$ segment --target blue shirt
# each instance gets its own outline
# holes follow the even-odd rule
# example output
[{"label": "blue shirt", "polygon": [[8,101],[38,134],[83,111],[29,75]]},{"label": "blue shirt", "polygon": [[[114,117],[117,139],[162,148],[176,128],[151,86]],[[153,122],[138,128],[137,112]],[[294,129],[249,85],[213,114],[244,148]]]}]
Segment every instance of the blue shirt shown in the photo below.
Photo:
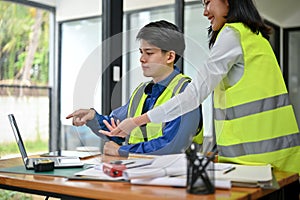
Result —
[{"label": "blue shirt", "polygon": [[[152,140],[135,144],[123,145],[119,148],[119,153],[121,156],[125,156],[129,153],[157,154],[180,153],[181,149],[175,149],[177,148],[181,148],[180,145],[185,146],[190,145],[185,143],[189,143],[190,139],[190,135],[195,135],[201,118],[200,108],[190,112],[171,121],[166,123],[162,131],[162,136]],[[143,113],[153,108],[156,101],[159,96],[164,90],[166,86],[176,75],[180,73],[178,68],[175,66],[175,70],[165,79],[155,84],[151,82],[147,86],[144,91],[147,96],[143,109]],[[96,112],[96,118],[99,124],[101,129],[108,130],[102,120],[107,120],[109,123],[112,116],[115,120],[119,119],[121,121],[127,118],[129,100],[126,104],[112,111],[110,115],[108,116],[101,115]],[[116,137],[112,137],[108,139],[120,144],[125,140],[122,138]],[[179,132],[182,135],[175,140],[177,145],[171,147],[172,141]],[[188,83],[187,83],[181,88],[182,92]],[[170,147],[166,148],[168,144]],[[182,149],[183,152],[186,149]],[[184,144],[177,144],[178,143],[182,143]]]}]

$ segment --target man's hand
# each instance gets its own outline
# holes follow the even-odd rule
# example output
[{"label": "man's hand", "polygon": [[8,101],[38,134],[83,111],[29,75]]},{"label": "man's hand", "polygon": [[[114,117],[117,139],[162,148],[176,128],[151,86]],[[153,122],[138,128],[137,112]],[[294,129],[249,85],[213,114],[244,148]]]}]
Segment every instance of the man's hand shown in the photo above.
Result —
[{"label": "man's hand", "polygon": [[133,118],[128,118],[124,120],[116,126],[116,125],[113,120],[113,123],[110,125],[105,119],[103,122],[107,127],[110,131],[108,131],[100,130],[99,132],[105,135],[112,136],[126,137],[126,136],[130,134],[130,133],[134,128],[138,126],[134,121]]},{"label": "man's hand", "polygon": [[95,116],[95,110],[91,109],[81,109],[77,110],[71,114],[70,114],[65,118],[68,119],[73,118],[72,124],[75,126],[81,126],[87,123],[87,121],[92,120]]},{"label": "man's hand", "polygon": [[116,126],[120,124],[120,121],[118,120],[115,122],[114,118],[111,118],[110,121],[111,122],[110,124],[107,120],[103,120],[103,122],[110,131],[116,128],[118,127]]},{"label": "man's hand", "polygon": [[103,150],[104,154],[109,155],[115,156],[119,156],[118,149],[119,151],[120,146],[114,142],[113,141],[109,141],[105,143],[104,146]]}]

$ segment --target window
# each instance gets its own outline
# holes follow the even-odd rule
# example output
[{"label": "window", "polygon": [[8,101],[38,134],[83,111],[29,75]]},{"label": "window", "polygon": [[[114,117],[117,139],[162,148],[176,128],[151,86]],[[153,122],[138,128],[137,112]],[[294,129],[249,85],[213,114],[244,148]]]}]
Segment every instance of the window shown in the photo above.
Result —
[{"label": "window", "polygon": [[50,45],[51,32],[52,28],[51,20],[53,17],[53,9],[49,8],[41,9],[36,3],[29,6],[8,2],[1,1],[0,4],[0,83],[0,109],[2,114],[0,117],[1,125],[0,130],[2,134],[0,141],[0,155],[2,158],[11,154],[19,154],[11,128],[8,121],[7,114],[13,113],[15,116],[29,153],[48,151],[50,107],[51,88],[49,84],[49,58],[51,54]]},{"label": "window", "polygon": [[292,29],[288,29],[284,30],[284,42],[285,46],[284,57],[284,68],[283,70],[286,83],[288,87],[290,97],[292,105],[294,106],[294,110],[296,115],[298,124],[300,124],[300,103],[299,105],[300,99],[300,73],[299,69],[300,61],[299,55],[300,53],[300,29],[298,28],[294,28]]},{"label": "window", "polygon": [[123,46],[127,55],[125,59],[127,59],[126,63],[123,68],[126,72],[123,72],[123,78],[125,77],[127,80],[124,88],[126,92],[126,96],[125,101],[127,101],[130,95],[133,91],[141,82],[149,80],[149,79],[143,76],[139,59],[140,57],[139,48],[139,44],[135,39],[138,32],[143,26],[153,21],[161,20],[163,19],[175,23],[174,13],[174,9],[173,5],[171,6],[165,6],[147,9],[148,10],[137,10],[125,13],[127,21],[123,24],[128,27],[122,29],[127,30],[127,37],[122,40],[128,41]]},{"label": "window", "polygon": [[[201,73],[200,70],[206,60],[209,51],[208,44],[208,33],[207,29],[210,25],[209,21],[203,15],[203,5],[199,2],[193,2],[185,6],[185,31],[187,47],[185,52],[184,67],[184,73],[192,78],[194,78],[197,73]],[[212,110],[212,100],[210,95],[203,103],[202,105],[203,121],[205,129],[204,130],[204,137],[211,138],[213,133],[212,116],[213,111]],[[204,144],[205,146],[208,140],[205,139]]]},{"label": "window", "polygon": [[78,147],[83,146],[88,146],[99,147],[100,143],[100,138],[91,132],[89,128],[85,126],[79,127],[72,126],[72,119],[66,120],[65,117],[77,109],[95,107],[100,113],[101,109],[101,80],[98,78],[101,78],[101,51],[100,53],[101,45],[101,17],[96,17],[94,18],[82,19],[78,20],[62,22],[60,26],[61,38],[61,55],[60,59],[61,75],[61,97],[60,101],[61,105],[61,115],[60,117],[62,125],[61,130],[61,149],[69,149],[74,150]]}]

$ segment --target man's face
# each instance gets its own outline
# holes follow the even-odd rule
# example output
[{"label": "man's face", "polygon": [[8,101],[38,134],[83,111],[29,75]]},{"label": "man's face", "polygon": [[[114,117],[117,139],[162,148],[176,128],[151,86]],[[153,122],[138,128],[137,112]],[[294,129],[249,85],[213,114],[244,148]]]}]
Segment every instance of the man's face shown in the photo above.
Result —
[{"label": "man's face", "polygon": [[154,82],[158,82],[166,78],[173,70],[173,62],[170,63],[170,58],[169,60],[170,53],[168,52],[164,52],[159,48],[155,46],[150,44],[146,41],[142,39],[140,41],[140,49],[139,47],[140,53],[140,60],[143,72],[144,77],[152,77]]}]

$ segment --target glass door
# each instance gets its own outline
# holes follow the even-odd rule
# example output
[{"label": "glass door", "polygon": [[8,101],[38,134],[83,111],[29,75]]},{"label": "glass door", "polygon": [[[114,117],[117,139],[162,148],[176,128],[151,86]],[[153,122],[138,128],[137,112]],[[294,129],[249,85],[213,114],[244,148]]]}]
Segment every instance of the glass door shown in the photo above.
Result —
[{"label": "glass door", "polygon": [[286,30],[285,33],[285,43],[287,46],[287,48],[285,48],[285,58],[286,60],[285,65],[285,69],[284,69],[286,77],[291,102],[293,104],[295,112],[297,119],[298,125],[299,127],[300,121],[300,68],[299,70],[300,62],[300,56],[299,58],[300,50],[300,29],[298,28],[299,29],[294,29]]}]

